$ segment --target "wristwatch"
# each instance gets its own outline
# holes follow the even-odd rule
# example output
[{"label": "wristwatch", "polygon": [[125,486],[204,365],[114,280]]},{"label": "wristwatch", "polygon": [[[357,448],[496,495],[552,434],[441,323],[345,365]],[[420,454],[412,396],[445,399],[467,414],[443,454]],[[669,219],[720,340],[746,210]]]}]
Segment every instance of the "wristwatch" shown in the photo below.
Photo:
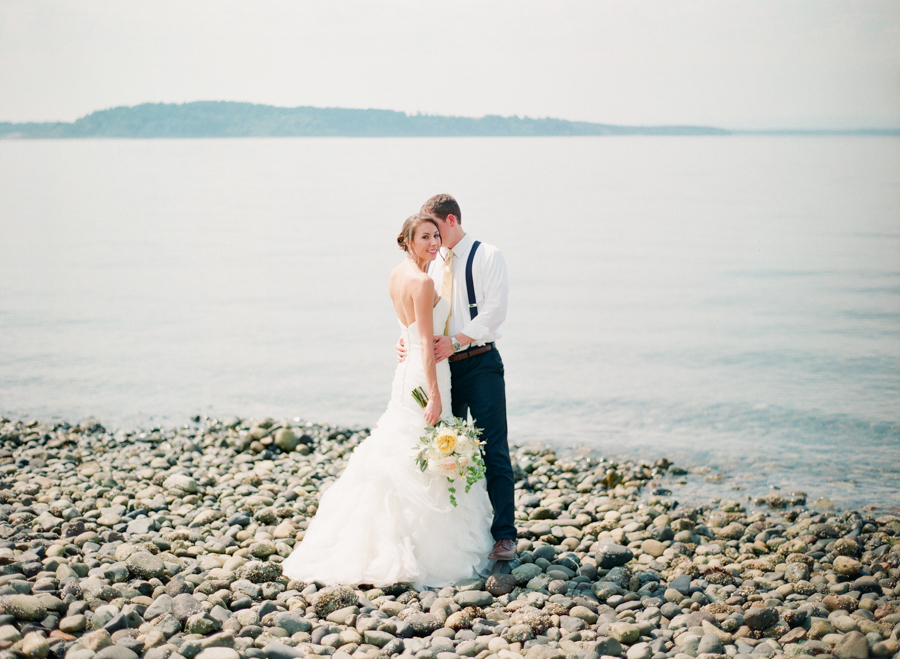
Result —
[{"label": "wristwatch", "polygon": [[451,344],[454,352],[456,352],[460,350],[462,346],[455,336],[451,336],[450,338],[451,340]]}]

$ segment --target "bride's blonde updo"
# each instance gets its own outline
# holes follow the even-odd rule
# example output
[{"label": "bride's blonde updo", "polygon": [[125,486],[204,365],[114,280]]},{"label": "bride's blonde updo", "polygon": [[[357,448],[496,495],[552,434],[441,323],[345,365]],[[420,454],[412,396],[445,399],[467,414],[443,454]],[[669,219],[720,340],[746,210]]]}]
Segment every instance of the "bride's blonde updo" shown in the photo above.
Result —
[{"label": "bride's blonde updo", "polygon": [[437,222],[432,216],[419,213],[411,216],[405,220],[400,233],[397,237],[397,243],[402,250],[408,252],[409,246],[413,240],[416,231],[420,224],[424,222],[431,222],[439,232],[439,228]]}]

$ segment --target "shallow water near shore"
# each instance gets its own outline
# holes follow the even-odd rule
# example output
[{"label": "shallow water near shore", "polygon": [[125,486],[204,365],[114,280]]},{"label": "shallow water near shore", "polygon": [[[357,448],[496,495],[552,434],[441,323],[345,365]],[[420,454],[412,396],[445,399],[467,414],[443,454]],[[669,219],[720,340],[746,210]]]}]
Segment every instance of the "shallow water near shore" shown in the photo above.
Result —
[{"label": "shallow water near shore", "polygon": [[583,445],[608,456],[653,459],[665,456],[685,466],[710,468],[673,487],[675,497],[762,496],[773,486],[831,498],[838,506],[900,506],[900,138],[554,138],[550,139],[319,139],[0,142],[0,414],[73,420],[92,416],[111,426],[182,424],[195,414],[285,417],[360,426],[373,426],[389,397],[396,326],[386,289],[387,272],[400,258],[392,239],[403,220],[434,192],[451,191],[462,203],[465,227],[476,237],[502,247],[510,271],[510,311],[500,348],[506,367],[512,441]]}]

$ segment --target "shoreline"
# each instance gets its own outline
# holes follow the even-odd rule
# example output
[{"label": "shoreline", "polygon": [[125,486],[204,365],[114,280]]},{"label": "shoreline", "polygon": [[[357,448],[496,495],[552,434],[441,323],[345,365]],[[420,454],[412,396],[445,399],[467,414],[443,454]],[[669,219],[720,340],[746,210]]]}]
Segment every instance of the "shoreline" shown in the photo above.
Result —
[{"label": "shoreline", "polygon": [[169,429],[107,432],[101,424],[0,419],[0,658],[95,659],[288,659],[311,654],[360,659],[401,655],[423,659],[598,659],[604,655],[638,659],[799,656],[850,659],[894,656],[900,652],[900,518],[866,510],[835,511],[829,502],[774,492],[748,511],[744,502],[722,498],[694,507],[676,504],[666,484],[687,474],[664,458],[655,462],[609,461],[578,451],[531,445],[514,449],[519,559],[488,576],[418,593],[403,583],[381,588],[321,587],[282,578],[279,564],[303,536],[323,488],[333,481],[367,431],[314,424],[196,417],[192,423]]}]

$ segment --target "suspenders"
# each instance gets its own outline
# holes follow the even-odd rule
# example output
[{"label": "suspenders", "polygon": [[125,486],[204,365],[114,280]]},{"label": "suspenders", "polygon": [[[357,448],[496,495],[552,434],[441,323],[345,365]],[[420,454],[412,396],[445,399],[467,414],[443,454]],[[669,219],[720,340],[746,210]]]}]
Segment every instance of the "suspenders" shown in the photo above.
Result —
[{"label": "suspenders", "polygon": [[[477,240],[475,240],[470,250],[466,265],[466,282],[469,305],[470,318],[473,319],[478,315],[472,270],[475,253],[481,243]],[[433,262],[429,264],[428,269],[430,271]]]},{"label": "suspenders", "polygon": [[468,257],[466,267],[466,282],[469,305],[470,317],[473,320],[478,314],[478,310],[477,306],[473,280],[472,269],[475,253],[481,242],[476,240],[473,244]]}]

